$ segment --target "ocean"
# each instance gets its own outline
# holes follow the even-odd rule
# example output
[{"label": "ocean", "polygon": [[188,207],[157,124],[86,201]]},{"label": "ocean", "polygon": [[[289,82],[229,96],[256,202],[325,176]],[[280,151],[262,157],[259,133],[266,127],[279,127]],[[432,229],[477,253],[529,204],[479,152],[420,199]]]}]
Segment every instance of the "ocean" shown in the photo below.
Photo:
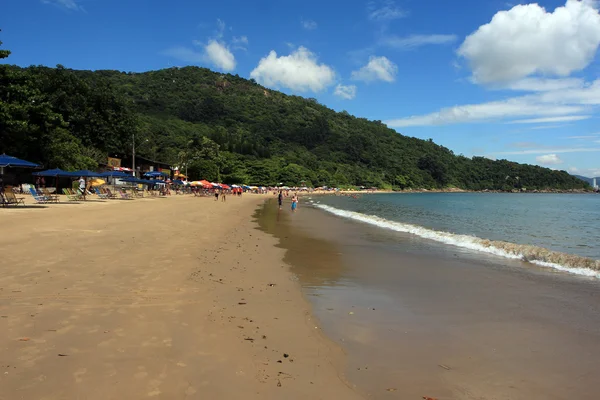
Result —
[{"label": "ocean", "polygon": [[577,274],[600,277],[600,196],[591,194],[509,194],[487,193],[414,193],[410,194],[380,194],[364,195],[356,199],[349,196],[320,196],[308,200],[317,207],[340,217],[348,218],[398,232],[404,232],[466,250],[484,252],[507,258],[519,259]]},{"label": "ocean", "polygon": [[542,399],[546,400],[597,399],[597,361],[600,356],[600,294],[597,268],[599,235],[598,230],[600,195],[458,194],[426,194],[369,194],[358,197],[315,196],[302,198],[298,210],[292,214],[287,204],[279,211],[275,201],[268,202],[256,213],[260,228],[278,238],[282,248],[286,249],[285,261],[298,281],[324,334],[347,353],[346,379],[369,399],[417,399],[425,396],[439,399],[518,400]]}]

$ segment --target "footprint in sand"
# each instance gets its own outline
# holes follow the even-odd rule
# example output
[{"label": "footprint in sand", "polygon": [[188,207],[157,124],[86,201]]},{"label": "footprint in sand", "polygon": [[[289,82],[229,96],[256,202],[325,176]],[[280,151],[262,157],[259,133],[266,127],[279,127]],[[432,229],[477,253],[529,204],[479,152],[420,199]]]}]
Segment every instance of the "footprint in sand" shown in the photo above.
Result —
[{"label": "footprint in sand", "polygon": [[73,373],[76,383],[80,383],[83,381],[82,376],[86,374],[87,370],[86,368],[80,368],[74,373]]}]

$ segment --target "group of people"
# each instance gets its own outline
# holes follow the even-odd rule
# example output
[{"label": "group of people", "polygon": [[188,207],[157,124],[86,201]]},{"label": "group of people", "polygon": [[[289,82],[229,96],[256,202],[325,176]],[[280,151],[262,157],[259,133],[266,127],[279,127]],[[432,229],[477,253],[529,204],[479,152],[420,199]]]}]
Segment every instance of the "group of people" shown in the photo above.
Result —
[{"label": "group of people", "polygon": [[218,201],[220,196],[222,202],[226,202],[226,197],[228,192],[234,196],[236,196],[241,197],[243,193],[243,189],[241,188],[234,188],[230,190],[229,191],[221,189],[214,192],[215,201]]},{"label": "group of people", "polygon": [[[291,209],[294,213],[296,211],[298,204],[298,198],[297,194],[292,194],[291,201]],[[281,210],[283,205],[283,201],[284,197],[287,197],[288,193],[284,194],[286,195],[284,196],[283,190],[280,190],[278,196],[278,201],[279,209]]]}]

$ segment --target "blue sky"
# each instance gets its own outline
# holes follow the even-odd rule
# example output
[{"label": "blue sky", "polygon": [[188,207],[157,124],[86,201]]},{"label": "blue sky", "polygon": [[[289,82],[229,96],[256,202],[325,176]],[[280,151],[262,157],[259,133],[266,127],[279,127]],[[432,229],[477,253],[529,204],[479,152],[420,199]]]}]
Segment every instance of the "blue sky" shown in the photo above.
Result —
[{"label": "blue sky", "polygon": [[439,1],[427,0],[367,1],[349,0],[209,1],[173,0],[3,0],[0,39],[13,54],[7,61],[21,66],[61,64],[74,69],[110,69],[144,71],[176,66],[197,65],[254,79],[266,86],[302,96],[313,97],[333,109],[384,122],[403,134],[426,139],[430,138],[459,154],[484,156],[546,166],[590,176],[600,176],[600,127],[597,120],[600,101],[600,63],[596,54],[600,41],[600,16],[596,0],[541,1],[535,4],[488,0]]}]

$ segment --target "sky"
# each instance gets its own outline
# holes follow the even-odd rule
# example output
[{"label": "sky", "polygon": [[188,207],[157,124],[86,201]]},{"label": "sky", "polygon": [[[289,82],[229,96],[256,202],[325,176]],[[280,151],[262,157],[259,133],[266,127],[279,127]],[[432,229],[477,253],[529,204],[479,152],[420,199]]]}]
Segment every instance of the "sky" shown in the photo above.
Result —
[{"label": "sky", "polygon": [[19,66],[60,64],[73,69],[110,69],[136,72],[193,65],[251,78],[265,86],[288,93],[313,98],[335,110],[382,122],[402,134],[432,140],[468,157],[477,156],[534,164],[587,176],[600,176],[600,61],[596,55],[600,41],[600,3],[596,0],[541,0],[537,3],[495,0],[379,0],[375,1],[349,0],[229,0],[211,1],[181,0],[3,0],[0,9],[0,41],[12,54],[6,61]]}]

